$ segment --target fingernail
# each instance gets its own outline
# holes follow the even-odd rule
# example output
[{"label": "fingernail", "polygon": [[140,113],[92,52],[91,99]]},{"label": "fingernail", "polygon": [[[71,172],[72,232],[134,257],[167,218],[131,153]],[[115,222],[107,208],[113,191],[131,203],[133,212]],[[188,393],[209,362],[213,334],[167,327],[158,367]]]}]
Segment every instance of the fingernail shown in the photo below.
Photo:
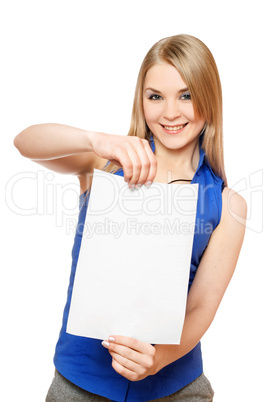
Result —
[{"label": "fingernail", "polygon": [[109,337],[108,340],[111,341],[115,341],[115,338],[113,337]]},{"label": "fingernail", "polygon": [[146,187],[149,188],[152,183],[152,181],[149,181],[145,183]]},{"label": "fingernail", "polygon": [[135,185],[133,184],[129,187],[132,191],[134,189]]},{"label": "fingernail", "polygon": [[141,184],[137,184],[136,187],[136,189],[139,189],[141,186]]},{"label": "fingernail", "polygon": [[109,347],[109,343],[106,341],[102,341],[102,345],[106,347]]}]

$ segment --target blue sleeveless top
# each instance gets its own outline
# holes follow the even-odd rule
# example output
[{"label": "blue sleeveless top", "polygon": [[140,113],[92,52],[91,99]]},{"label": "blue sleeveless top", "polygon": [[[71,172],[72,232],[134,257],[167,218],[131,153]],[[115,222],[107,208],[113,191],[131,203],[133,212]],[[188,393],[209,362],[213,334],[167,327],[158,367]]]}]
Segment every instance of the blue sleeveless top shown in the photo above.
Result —
[{"label": "blue sleeveless top", "polygon": [[[89,198],[86,193],[80,194],[80,209],[78,223],[72,251],[72,265],[66,305],[64,310],[62,327],[56,347],[54,362],[56,369],[68,380],[85,390],[108,398],[113,401],[124,402],[141,402],[161,398],[174,393],[194,380],[203,373],[203,368],[200,342],[186,355],[162,369],[156,374],[135,382],[130,381],[118,374],[111,366],[111,357],[107,349],[102,346],[100,340],[76,336],[66,333],[66,328],[75,274]],[[221,217],[223,180],[214,173],[209,165],[202,148],[200,139],[200,155],[199,164],[191,183],[199,183],[196,221],[189,280],[189,290],[193,281],[195,274],[213,231],[219,223]],[[152,134],[149,142],[153,152],[156,152]],[[124,176],[122,168],[114,174]]]}]

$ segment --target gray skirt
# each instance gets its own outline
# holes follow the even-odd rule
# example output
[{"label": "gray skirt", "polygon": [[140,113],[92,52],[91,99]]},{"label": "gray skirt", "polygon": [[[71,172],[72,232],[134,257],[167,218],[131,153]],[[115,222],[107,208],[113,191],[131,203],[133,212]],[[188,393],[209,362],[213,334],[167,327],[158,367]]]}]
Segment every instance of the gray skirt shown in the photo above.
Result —
[{"label": "gray skirt", "polygon": [[[109,399],[86,391],[76,386],[65,378],[57,371],[50,387],[46,398],[46,402],[107,402]],[[180,401],[191,402],[209,402],[213,401],[214,392],[209,381],[203,373],[202,375],[185,387],[173,394],[163,398],[158,399],[155,401],[166,402]]]}]

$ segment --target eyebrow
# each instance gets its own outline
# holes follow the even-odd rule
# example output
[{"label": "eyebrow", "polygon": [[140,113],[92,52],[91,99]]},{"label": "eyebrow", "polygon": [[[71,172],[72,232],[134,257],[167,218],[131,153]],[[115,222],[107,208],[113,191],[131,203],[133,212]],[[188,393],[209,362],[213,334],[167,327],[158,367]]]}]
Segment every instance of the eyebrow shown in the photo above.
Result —
[{"label": "eyebrow", "polygon": [[[145,91],[149,90],[155,93],[159,93],[160,95],[161,91],[158,90],[150,87],[147,88],[143,91]],[[177,92],[179,94],[184,92],[189,91],[189,88],[186,87],[181,89]]]}]

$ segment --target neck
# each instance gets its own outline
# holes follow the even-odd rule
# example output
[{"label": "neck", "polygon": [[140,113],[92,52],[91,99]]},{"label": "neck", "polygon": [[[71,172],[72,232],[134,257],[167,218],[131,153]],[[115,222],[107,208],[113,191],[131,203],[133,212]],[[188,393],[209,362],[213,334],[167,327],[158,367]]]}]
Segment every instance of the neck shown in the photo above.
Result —
[{"label": "neck", "polygon": [[176,172],[184,176],[186,175],[188,177],[181,177],[186,178],[192,177],[198,166],[200,154],[199,149],[199,137],[194,141],[182,148],[178,149],[169,149],[163,146],[158,140],[155,136],[153,136],[155,145],[155,154],[160,169],[176,173]]}]

